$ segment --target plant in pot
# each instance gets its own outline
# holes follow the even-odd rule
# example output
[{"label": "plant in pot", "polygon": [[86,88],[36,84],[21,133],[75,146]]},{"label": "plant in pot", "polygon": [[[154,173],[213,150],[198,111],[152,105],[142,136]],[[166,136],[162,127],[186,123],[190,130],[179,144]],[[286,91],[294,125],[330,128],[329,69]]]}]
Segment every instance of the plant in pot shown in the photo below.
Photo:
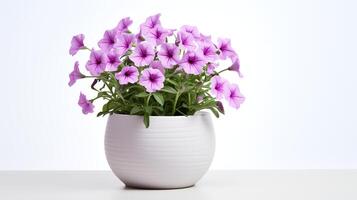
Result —
[{"label": "plant in pot", "polygon": [[[237,84],[230,83],[220,75],[224,72],[233,71],[241,78],[239,58],[232,48],[229,39],[218,39],[218,43],[212,42],[211,37],[200,33],[196,27],[185,25],[178,30],[164,28],[160,21],[160,14],[148,17],[140,26],[138,33],[132,33],[129,28],[133,21],[129,18],[122,19],[115,28],[105,31],[103,37],[98,43],[99,48],[88,48],[84,43],[84,34],[73,36],[69,53],[74,56],[79,50],[88,50],[89,58],[84,66],[90,75],[86,75],[79,70],[79,61],[75,62],[73,71],[69,75],[69,86],[73,85],[78,79],[94,79],[90,87],[96,95],[90,99],[80,92],[78,103],[84,114],[94,113],[94,101],[102,99],[104,104],[97,116],[104,116],[109,114],[105,136],[105,151],[108,162],[115,175],[128,186],[144,188],[179,188],[192,186],[203,176],[208,169],[213,158],[215,147],[214,130],[209,112],[203,110],[211,111],[218,118],[220,113],[224,114],[222,100],[227,101],[229,105],[237,109],[244,100]],[[219,70],[219,60],[229,60],[230,64]]]}]

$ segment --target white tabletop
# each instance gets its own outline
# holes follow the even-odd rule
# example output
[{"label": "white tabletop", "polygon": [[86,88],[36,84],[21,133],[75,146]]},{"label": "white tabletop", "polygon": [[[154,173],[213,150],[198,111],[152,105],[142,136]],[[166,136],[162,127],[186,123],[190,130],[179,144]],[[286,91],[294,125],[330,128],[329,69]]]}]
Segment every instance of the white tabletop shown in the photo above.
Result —
[{"label": "white tabletop", "polygon": [[357,200],[357,170],[239,170],[235,171],[210,171],[195,187],[183,189],[171,190],[143,190],[130,188],[126,188],[111,172],[103,171],[48,171],[14,172],[0,171],[0,200],[40,200],[44,199],[49,200],[54,200],[58,199],[65,200],[116,200],[123,199],[138,200],[142,199],[149,200],[158,200],[162,199],[169,200],[231,200],[248,200],[252,199],[263,200],[276,200],[280,199],[289,200],[295,199],[300,200],[316,200],[320,199],[325,200],[333,199],[338,200]]}]

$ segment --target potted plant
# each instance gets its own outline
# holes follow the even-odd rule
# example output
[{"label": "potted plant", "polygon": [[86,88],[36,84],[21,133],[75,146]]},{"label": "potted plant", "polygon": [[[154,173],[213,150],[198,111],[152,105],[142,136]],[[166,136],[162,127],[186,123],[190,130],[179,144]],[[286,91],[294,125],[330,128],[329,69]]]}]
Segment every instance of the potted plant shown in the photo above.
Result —
[{"label": "potted plant", "polygon": [[[224,109],[221,100],[226,100],[230,106],[238,109],[245,99],[239,89],[237,84],[230,83],[220,75],[225,71],[234,71],[241,77],[239,60],[237,54],[232,47],[229,39],[218,39],[217,43],[213,42],[210,36],[203,35],[196,27],[185,25],[178,29],[167,29],[162,26],[160,20],[160,14],[148,17],[141,25],[138,33],[133,33],[129,28],[133,21],[129,18],[122,19],[115,28],[105,31],[103,38],[98,43],[99,48],[88,48],[84,43],[84,34],[73,36],[69,53],[74,56],[79,50],[89,50],[89,59],[84,66],[90,75],[86,75],[79,70],[79,61],[75,62],[73,71],[69,75],[69,86],[73,85],[78,79],[94,79],[91,88],[96,94],[93,98],[89,99],[81,92],[78,102],[84,114],[94,113],[94,101],[101,99],[105,102],[97,116],[104,116],[109,114],[105,138],[105,151],[108,162],[114,174],[128,186],[146,188],[179,188],[192,186],[203,176],[208,169],[213,158],[215,145],[214,133],[210,113],[201,110],[209,110],[218,118],[220,113],[224,114]],[[231,61],[230,65],[219,70],[218,61],[227,59]]]}]

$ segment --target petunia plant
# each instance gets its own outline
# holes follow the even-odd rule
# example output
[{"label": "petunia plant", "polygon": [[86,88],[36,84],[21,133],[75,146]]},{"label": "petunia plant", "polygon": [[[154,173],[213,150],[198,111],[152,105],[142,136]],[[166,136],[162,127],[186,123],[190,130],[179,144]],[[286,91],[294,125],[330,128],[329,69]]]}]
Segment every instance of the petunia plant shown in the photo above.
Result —
[{"label": "petunia plant", "polygon": [[[224,109],[221,101],[225,99],[231,107],[238,109],[245,99],[241,93],[237,84],[230,83],[220,75],[225,71],[234,71],[241,78],[239,57],[232,47],[229,39],[218,38],[217,44],[210,37],[203,34],[194,26],[183,25],[179,30],[165,28],[161,25],[160,14],[148,17],[140,26],[138,33],[133,33],[129,28],[132,24],[132,20],[128,18],[121,19],[115,28],[105,31],[103,37],[98,43],[98,48],[88,48],[84,42],[85,37],[82,33],[73,37],[69,53],[73,56],[80,50],[89,50],[89,58],[85,65],[88,75],[79,71],[79,61],[75,62],[73,71],[69,75],[70,80],[68,84],[72,86],[78,79],[93,78],[90,88],[96,92],[96,96],[89,100],[81,91],[78,103],[85,115],[94,112],[94,102],[99,99],[103,99],[105,103],[97,115],[102,116],[115,113],[119,114],[140,115],[144,116],[144,125],[149,127],[149,116],[175,116],[180,115],[187,116],[192,115],[196,112],[205,109],[211,110],[215,116],[219,118],[219,113],[224,114]],[[229,59],[232,64],[218,71],[219,61]]]}]

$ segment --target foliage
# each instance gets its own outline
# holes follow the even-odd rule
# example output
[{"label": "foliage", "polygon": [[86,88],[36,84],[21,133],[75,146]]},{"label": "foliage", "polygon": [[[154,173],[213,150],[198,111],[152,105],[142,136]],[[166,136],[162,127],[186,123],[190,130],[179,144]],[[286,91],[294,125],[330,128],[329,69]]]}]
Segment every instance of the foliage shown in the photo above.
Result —
[{"label": "foliage", "polygon": [[[158,14],[149,17],[145,23],[141,24],[139,36],[132,34],[128,28],[132,21],[128,18],[122,19],[116,28],[106,31],[102,39],[98,43],[100,50],[90,49],[84,45],[84,34],[73,36],[71,44],[70,54],[74,55],[80,50],[88,50],[92,53],[85,67],[91,75],[84,75],[79,70],[77,61],[75,64],[74,69],[69,76],[70,80],[69,85],[72,86],[78,79],[87,78],[94,79],[90,88],[98,93],[94,98],[87,100],[85,95],[81,94],[79,104],[85,114],[93,112],[93,102],[102,98],[105,102],[97,116],[104,116],[108,114],[117,114],[140,115],[144,116],[144,124],[148,128],[150,116],[188,116],[205,109],[211,110],[216,117],[225,113],[220,99],[225,98],[230,105],[236,108],[244,101],[244,97],[240,94],[237,84],[232,84],[220,77],[221,73],[229,70],[237,72],[240,76],[238,56],[230,46],[230,39],[219,39],[218,44],[214,44],[211,39],[198,32],[197,27],[184,26],[176,33],[167,29],[162,29]],[[232,65],[219,71],[215,70],[218,65],[217,60],[232,59]],[[175,38],[174,42],[169,41],[170,36]],[[157,38],[158,31],[162,31]],[[165,33],[165,37],[160,37]]]}]

